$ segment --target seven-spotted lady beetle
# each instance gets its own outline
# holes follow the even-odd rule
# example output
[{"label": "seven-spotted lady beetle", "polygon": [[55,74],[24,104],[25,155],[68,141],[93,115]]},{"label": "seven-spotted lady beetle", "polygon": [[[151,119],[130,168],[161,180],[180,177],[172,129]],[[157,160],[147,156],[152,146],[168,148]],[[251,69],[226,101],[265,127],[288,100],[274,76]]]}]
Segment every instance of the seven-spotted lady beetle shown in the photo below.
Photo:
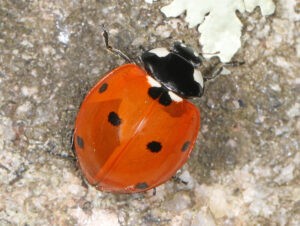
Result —
[{"label": "seven-spotted lady beetle", "polygon": [[[133,63],[126,64],[116,68],[103,77],[88,93],[82,103],[77,116],[74,133],[74,145],[79,164],[85,177],[90,184],[95,186],[98,190],[120,193],[129,193],[142,192],[155,187],[170,179],[183,165],[189,157],[195,143],[200,126],[200,113],[198,108],[185,99],[195,97],[201,97],[204,90],[204,84],[201,72],[195,68],[202,64],[203,59],[201,55],[197,54],[190,48],[180,42],[176,42],[171,50],[164,48],[157,48],[142,52],[141,59],[143,66]],[[108,45],[108,37],[106,31],[104,31],[106,46],[112,51],[129,60],[126,55]]]}]

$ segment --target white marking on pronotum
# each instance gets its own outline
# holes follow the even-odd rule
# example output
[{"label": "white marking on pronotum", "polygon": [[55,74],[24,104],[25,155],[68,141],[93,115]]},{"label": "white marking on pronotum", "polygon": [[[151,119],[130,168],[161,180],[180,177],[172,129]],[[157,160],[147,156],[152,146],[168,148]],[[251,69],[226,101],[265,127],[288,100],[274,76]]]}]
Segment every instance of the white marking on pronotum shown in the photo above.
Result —
[{"label": "white marking on pronotum", "polygon": [[148,75],[147,78],[147,80],[151,87],[161,87],[161,84],[153,78],[152,77]]},{"label": "white marking on pronotum", "polygon": [[193,52],[194,56],[199,57],[199,53],[194,51]]},{"label": "white marking on pronotum", "polygon": [[202,75],[200,71],[195,69],[193,75],[195,81],[201,85],[202,88],[203,86],[203,79]]},{"label": "white marking on pronotum", "polygon": [[180,46],[186,48],[187,47],[184,43],[180,43]]},{"label": "white marking on pronotum", "polygon": [[165,48],[156,48],[149,51],[150,52],[155,54],[159,57],[164,57],[166,56],[171,52]]},{"label": "white marking on pronotum", "polygon": [[173,101],[177,102],[181,102],[183,99],[179,96],[173,92],[171,91],[168,92],[168,93]]}]

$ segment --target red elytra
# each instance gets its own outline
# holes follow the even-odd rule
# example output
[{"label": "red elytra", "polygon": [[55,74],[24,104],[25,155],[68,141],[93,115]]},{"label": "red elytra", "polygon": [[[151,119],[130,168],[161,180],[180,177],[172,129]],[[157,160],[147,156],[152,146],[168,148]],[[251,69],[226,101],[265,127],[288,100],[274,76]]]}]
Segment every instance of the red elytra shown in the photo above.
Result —
[{"label": "red elytra", "polygon": [[122,193],[132,193],[145,191],[160,185],[174,176],[187,160],[193,148],[200,126],[200,114],[198,109],[184,98],[179,101],[173,101],[166,107],[149,96],[149,77],[144,69],[134,64],[125,64],[111,71],[92,88],[83,101],[77,116],[74,134],[74,145],[79,164],[85,177],[90,184],[103,191]]}]

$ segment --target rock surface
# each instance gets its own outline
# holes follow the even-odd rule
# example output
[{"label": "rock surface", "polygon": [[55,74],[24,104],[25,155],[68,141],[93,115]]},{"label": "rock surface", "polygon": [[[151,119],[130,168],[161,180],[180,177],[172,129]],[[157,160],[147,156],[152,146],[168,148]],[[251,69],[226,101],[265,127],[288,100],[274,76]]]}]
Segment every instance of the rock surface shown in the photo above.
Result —
[{"label": "rock surface", "polygon": [[199,50],[196,30],[188,29],[186,23],[179,18],[165,19],[159,10],[166,3],[157,2],[149,4],[142,0],[122,1],[22,1],[1,0],[0,6],[0,225],[194,225],[300,225],[300,84],[300,42],[299,5],[281,0],[276,1],[276,14],[267,18],[262,18],[257,8],[253,13],[238,15],[245,26],[242,38],[242,48],[234,59],[247,62],[241,67],[230,68],[231,74],[222,76],[208,84],[204,98],[192,101],[201,109],[202,115],[201,131],[191,157],[182,170],[182,179],[187,180],[188,185],[170,181],[158,187],[156,197],[150,191],[144,194],[118,195],[100,192],[84,184],[75,162],[71,158],[70,138],[77,110],[86,93],[100,77],[113,68],[123,63],[121,59],[108,53],[105,49],[101,33],[101,25],[105,24],[111,35],[111,43],[132,56],[138,56],[140,52],[139,46],[146,48],[171,45],[173,40],[183,40]]}]

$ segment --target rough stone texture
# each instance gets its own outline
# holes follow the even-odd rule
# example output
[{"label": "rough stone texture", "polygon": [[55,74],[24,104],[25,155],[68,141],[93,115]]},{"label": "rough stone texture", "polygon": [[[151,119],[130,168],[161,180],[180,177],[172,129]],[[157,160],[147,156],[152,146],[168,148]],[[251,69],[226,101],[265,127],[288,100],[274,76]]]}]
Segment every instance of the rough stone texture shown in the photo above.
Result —
[{"label": "rough stone texture", "polygon": [[300,103],[300,70],[299,5],[280,0],[275,2],[277,6],[276,14],[267,18],[262,18],[257,8],[254,13],[239,15],[245,26],[243,33],[242,48],[235,59],[246,61],[245,65],[230,69],[232,73],[221,77],[208,84],[204,98],[193,101],[202,110],[202,128],[194,152],[182,171],[182,179],[187,181],[188,185],[171,181],[157,188],[157,195],[153,196],[151,191],[144,194],[126,195],[117,195],[100,192],[84,184],[75,162],[71,159],[70,139],[76,112],[87,90],[105,73],[124,61],[108,53],[104,48],[100,26],[105,23],[111,35],[111,43],[134,57],[140,54],[140,44],[146,48],[171,45],[173,40],[183,39],[197,49],[197,30],[189,30],[181,18],[166,20],[158,10],[168,1],[148,4],[141,0],[123,1],[75,1],[49,1],[1,0],[0,5],[0,225],[255,225],[299,225],[300,219]]}]

